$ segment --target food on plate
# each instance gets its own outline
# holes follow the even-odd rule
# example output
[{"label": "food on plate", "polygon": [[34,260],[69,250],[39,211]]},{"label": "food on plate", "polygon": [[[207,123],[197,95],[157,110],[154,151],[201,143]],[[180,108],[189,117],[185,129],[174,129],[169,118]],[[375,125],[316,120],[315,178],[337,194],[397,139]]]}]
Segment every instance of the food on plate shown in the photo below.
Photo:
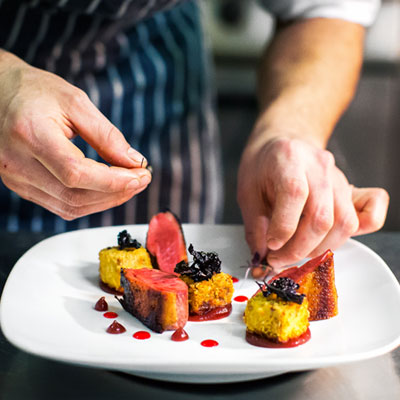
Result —
[{"label": "food on plate", "polygon": [[174,274],[169,273],[155,269],[126,269],[124,267],[121,271],[121,284],[124,290],[123,299],[118,299],[124,309],[140,320],[142,323],[154,331],[160,333],[166,330],[175,330],[184,327],[188,318],[188,289],[186,284]]},{"label": "food on plate", "polygon": [[[189,292],[189,315],[206,315],[213,312],[213,320],[230,314],[233,291],[233,286],[232,277],[228,274],[221,272],[221,261],[215,252],[211,252],[195,251],[191,243],[188,250],[193,257],[193,261],[190,265],[187,261],[182,261],[176,265],[175,272],[179,274],[181,279],[187,284]],[[224,314],[214,312],[221,309],[227,310]]]},{"label": "food on plate", "polygon": [[247,329],[246,336],[246,340],[250,343],[258,346],[269,347],[278,347],[279,343],[287,347],[291,347],[303,343],[309,339],[309,317],[308,304],[306,296],[297,292],[299,285],[289,278],[280,278],[268,283],[259,284],[260,289],[247,303],[244,315],[244,320]]},{"label": "food on plate", "polygon": [[106,301],[104,296],[102,296],[96,303],[94,307],[94,309],[98,311],[103,312],[108,310],[108,303]]},{"label": "food on plate", "polygon": [[100,278],[101,282],[108,287],[115,290],[121,294],[123,291],[120,282],[121,272],[121,268],[132,269],[146,268],[151,269],[152,267],[150,256],[146,249],[142,247],[140,243],[130,237],[130,235],[125,229],[118,234],[118,246],[109,247],[101,250],[99,253],[99,258],[100,262],[99,266]]},{"label": "food on plate", "polygon": [[308,307],[310,314],[310,321],[326,319],[330,318],[338,314],[338,298],[335,283],[334,262],[332,250],[328,250],[321,255],[310,260],[300,267],[292,267],[284,270],[270,280],[270,284],[274,280],[282,277],[286,277],[290,278],[300,286],[299,292],[306,295],[308,302]]},{"label": "food on plate", "polygon": [[120,334],[126,332],[126,328],[121,324],[118,321],[114,320],[112,324],[106,329],[106,332],[112,334]]},{"label": "food on plate", "polygon": [[174,274],[175,265],[182,261],[187,262],[188,260],[184,235],[179,219],[170,211],[164,211],[153,216],[150,221],[146,241],[146,247],[151,256],[151,258],[153,265],[163,271]]}]

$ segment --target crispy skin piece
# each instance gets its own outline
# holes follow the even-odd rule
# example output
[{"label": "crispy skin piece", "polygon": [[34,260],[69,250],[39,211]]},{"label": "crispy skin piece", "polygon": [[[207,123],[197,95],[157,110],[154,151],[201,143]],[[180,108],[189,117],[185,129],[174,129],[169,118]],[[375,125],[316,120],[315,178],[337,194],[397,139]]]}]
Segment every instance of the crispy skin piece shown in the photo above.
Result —
[{"label": "crispy skin piece", "polygon": [[129,269],[121,269],[121,284],[124,290],[123,298],[119,300],[124,309],[140,320],[141,322],[154,331],[160,333],[166,330],[174,330],[184,327],[188,318],[188,290],[187,285],[174,275],[155,269],[141,269],[137,270]]},{"label": "crispy skin piece", "polygon": [[99,253],[99,272],[101,281],[110,287],[122,293],[123,291],[120,284],[121,268],[130,268],[134,269],[143,268],[152,268],[150,257],[146,249],[142,247],[139,248],[129,247],[121,249],[117,246],[102,249]]},{"label": "crispy skin piece", "polygon": [[198,282],[194,282],[190,277],[181,274],[181,279],[188,285],[189,291],[189,313],[192,315],[202,315],[217,307],[222,307],[231,303],[233,292],[233,284],[231,276],[225,273],[221,272],[213,275],[210,279]]},{"label": "crispy skin piece", "polygon": [[164,211],[153,216],[150,221],[146,241],[146,247],[149,252],[150,253],[153,265],[163,271],[174,274],[175,265],[182,261],[188,262],[188,258],[186,249],[186,245],[184,236],[180,221],[171,211]]},{"label": "crispy skin piece", "polygon": [[301,304],[285,301],[273,293],[265,297],[261,291],[255,294],[247,303],[244,315],[244,319],[248,332],[256,334],[276,342],[284,343],[291,339],[297,338],[307,331],[309,324],[309,312],[306,297]]},{"label": "crispy skin piece", "polygon": [[298,292],[305,294],[308,301],[308,305],[310,314],[310,321],[321,320],[330,318],[338,314],[338,298],[335,284],[334,261],[332,251],[328,250],[319,256],[310,260],[300,267],[294,267],[284,270],[270,280],[270,282],[280,277],[286,277],[290,278],[300,285]]}]

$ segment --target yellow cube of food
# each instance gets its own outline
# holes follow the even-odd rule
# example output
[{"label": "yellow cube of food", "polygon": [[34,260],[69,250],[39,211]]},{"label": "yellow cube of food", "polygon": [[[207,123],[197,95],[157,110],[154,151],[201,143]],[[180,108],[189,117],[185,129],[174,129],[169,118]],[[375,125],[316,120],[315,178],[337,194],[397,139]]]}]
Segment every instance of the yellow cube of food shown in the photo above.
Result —
[{"label": "yellow cube of food", "polygon": [[231,303],[233,292],[233,284],[231,276],[223,272],[214,274],[210,279],[198,282],[194,282],[190,277],[181,274],[181,278],[188,286],[189,313],[191,314],[202,315],[215,308],[225,306]]},{"label": "yellow cube of food", "polygon": [[244,315],[244,319],[248,332],[256,334],[271,340],[283,343],[298,337],[307,331],[309,324],[309,315],[307,298],[303,299],[302,304],[284,300],[272,293],[265,297],[261,291],[248,300]]},{"label": "yellow cube of food", "polygon": [[100,262],[99,266],[100,280],[111,288],[121,292],[123,292],[120,282],[121,276],[121,268],[131,269],[152,268],[152,266],[149,254],[146,249],[142,247],[138,248],[128,247],[121,249],[116,246],[103,249],[99,252],[99,258]]}]

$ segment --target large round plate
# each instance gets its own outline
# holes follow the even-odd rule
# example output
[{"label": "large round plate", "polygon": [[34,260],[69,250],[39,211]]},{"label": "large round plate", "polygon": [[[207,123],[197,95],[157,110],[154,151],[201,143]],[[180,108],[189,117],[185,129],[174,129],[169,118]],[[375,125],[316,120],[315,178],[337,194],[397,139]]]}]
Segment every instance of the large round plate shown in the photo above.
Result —
[{"label": "large round plate", "polygon": [[[135,331],[148,329],[122,309],[113,295],[106,294],[98,287],[98,253],[100,249],[115,244],[118,232],[126,228],[133,237],[145,243],[147,224],[82,230],[61,234],[42,241],[29,250],[15,265],[5,285],[0,308],[1,325],[6,338],[16,346],[28,352],[55,360],[94,367],[116,370],[158,379],[183,382],[226,382],[256,379],[286,372],[320,368],[372,358],[392,350],[400,344],[400,319],[392,317],[400,309],[400,287],[393,274],[379,256],[360,243],[350,240],[335,253],[336,284],[339,296],[339,315],[329,320],[311,322],[312,339],[304,345],[289,349],[270,349],[251,346],[245,340],[245,326],[242,320],[245,304],[233,301],[233,313],[227,318],[219,321],[189,322],[185,327],[191,339],[185,342],[171,342],[171,331],[160,334],[152,333],[149,340],[138,341],[131,336]],[[235,285],[235,296],[241,295],[250,296],[259,288],[252,279],[244,280],[245,268],[240,268],[250,257],[244,238],[243,226],[203,225],[188,224],[183,226],[187,244],[192,243],[199,250],[218,252],[222,261],[222,269],[240,279]],[[111,336],[105,331],[112,321],[93,309],[95,302],[104,294],[111,310],[119,314],[117,320],[127,328],[127,333]],[[215,339],[220,345],[210,348],[202,347],[201,342],[205,339]]]}]

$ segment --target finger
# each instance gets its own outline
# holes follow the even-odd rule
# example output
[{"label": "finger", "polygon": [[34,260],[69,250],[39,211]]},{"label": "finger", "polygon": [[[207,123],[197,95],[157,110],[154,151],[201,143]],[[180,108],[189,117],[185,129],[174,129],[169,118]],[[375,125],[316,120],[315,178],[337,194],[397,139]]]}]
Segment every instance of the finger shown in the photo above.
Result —
[{"label": "finger", "polygon": [[[101,192],[84,189],[75,189],[66,187],[35,159],[25,158],[24,162],[19,165],[10,164],[7,171],[12,178],[10,178],[23,184],[28,184],[37,188],[51,196],[71,206],[79,206],[97,204],[101,202],[111,201],[116,196],[121,195],[121,192],[113,193]],[[135,179],[132,183],[137,183],[137,185],[131,185],[130,195],[137,194],[146,188],[146,185]],[[15,171],[18,170],[18,177]]]},{"label": "finger", "polygon": [[24,183],[13,181],[3,177],[3,182],[7,187],[15,192],[24,199],[35,203],[66,220],[72,220],[80,217],[99,212],[115,207],[122,204],[127,201],[136,194],[133,192],[123,192],[105,200],[101,199],[98,203],[86,205],[72,205],[58,199],[31,185]]},{"label": "finger", "polygon": [[328,249],[335,250],[347,241],[357,230],[359,225],[359,221],[352,200],[352,188],[348,184],[346,187],[342,187],[340,190],[336,190],[334,195],[335,209],[334,213],[335,215],[334,224],[332,228],[321,243],[308,255],[311,257],[315,257],[321,254]]},{"label": "finger", "polygon": [[299,223],[295,233],[283,247],[276,251],[270,251],[268,258],[268,263],[273,267],[278,267],[294,263],[306,257],[323,240],[330,230],[333,225],[334,217],[334,200],[331,179],[324,176],[314,182],[310,181],[310,193],[306,204],[304,208],[304,213]]},{"label": "finger", "polygon": [[151,173],[147,170],[143,168],[134,168],[130,169],[118,167],[110,166],[85,157],[83,153],[71,142],[63,135],[56,134],[47,131],[41,133],[41,140],[42,146],[35,148],[33,151],[35,158],[61,182],[65,186],[72,188],[88,189],[103,192],[120,192],[126,189],[129,184],[136,186],[135,179],[144,185],[151,181]]},{"label": "finger", "polygon": [[355,188],[354,186],[352,195],[353,201],[359,220],[359,227],[355,235],[367,234],[381,229],[384,224],[386,217],[389,204],[389,195],[386,190],[379,188]]},{"label": "finger", "polygon": [[305,205],[309,194],[308,184],[305,176],[298,176],[297,171],[294,176],[291,171],[287,170],[282,178],[277,180],[275,187],[275,199],[272,211],[270,222],[267,233],[267,245],[270,250],[278,250],[293,236],[296,231]]},{"label": "finger", "polygon": [[143,155],[131,147],[122,134],[97,108],[83,91],[76,89],[72,102],[68,102],[65,107],[68,111],[68,117],[73,126],[75,131],[88,143],[94,148],[103,159],[113,165],[128,168],[147,167],[147,161]]}]

